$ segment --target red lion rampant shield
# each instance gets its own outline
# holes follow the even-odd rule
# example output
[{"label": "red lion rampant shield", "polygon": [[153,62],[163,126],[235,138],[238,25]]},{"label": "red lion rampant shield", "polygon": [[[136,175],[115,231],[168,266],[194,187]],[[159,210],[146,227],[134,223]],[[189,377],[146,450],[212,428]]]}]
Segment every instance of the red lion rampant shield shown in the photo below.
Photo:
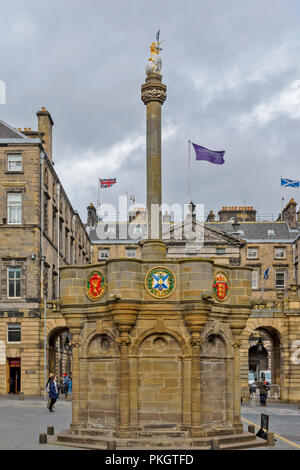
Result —
[{"label": "red lion rampant shield", "polygon": [[87,283],[86,288],[88,297],[92,300],[97,300],[103,296],[104,292],[104,277],[102,273],[97,271],[95,271],[90,274],[87,279]]}]

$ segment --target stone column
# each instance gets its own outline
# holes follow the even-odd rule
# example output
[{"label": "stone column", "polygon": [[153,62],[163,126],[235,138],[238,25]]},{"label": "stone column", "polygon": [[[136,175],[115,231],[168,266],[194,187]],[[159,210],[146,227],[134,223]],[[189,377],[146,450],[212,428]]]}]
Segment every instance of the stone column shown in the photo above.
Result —
[{"label": "stone column", "polygon": [[153,205],[161,206],[161,195],[162,191],[161,186],[161,107],[166,99],[166,86],[162,82],[162,76],[158,73],[153,73],[148,75],[145,82],[141,88],[141,99],[147,107],[147,131],[146,136],[147,158],[147,201],[148,223],[148,239],[161,239],[162,233],[161,211],[155,213]]},{"label": "stone column", "polygon": [[129,366],[129,346],[131,341],[129,334],[134,324],[136,319],[135,315],[125,314],[116,314],[114,317],[114,322],[118,329],[120,336],[116,339],[120,349],[120,361],[119,402],[119,424],[116,430],[116,437],[131,437],[130,418],[130,389]]},{"label": "stone column", "polygon": [[71,427],[75,427],[80,425],[80,372],[80,338],[81,328],[77,327],[70,327],[69,330],[72,335],[72,347],[73,345],[72,354],[72,415],[72,422]]},{"label": "stone column", "polygon": [[200,437],[205,436],[205,430],[200,429],[201,425],[201,399],[200,376],[200,364],[201,350],[202,338],[200,338],[201,329],[194,329],[192,332],[192,336],[190,342],[192,349],[191,379],[191,410],[192,420],[191,433],[192,437]]},{"label": "stone column", "polygon": [[234,335],[233,344],[233,355],[234,353],[233,362],[233,426],[235,430],[242,433],[243,431],[243,426],[241,422],[241,396],[240,373],[240,348],[241,342],[240,338],[241,330],[233,330],[233,337]]}]

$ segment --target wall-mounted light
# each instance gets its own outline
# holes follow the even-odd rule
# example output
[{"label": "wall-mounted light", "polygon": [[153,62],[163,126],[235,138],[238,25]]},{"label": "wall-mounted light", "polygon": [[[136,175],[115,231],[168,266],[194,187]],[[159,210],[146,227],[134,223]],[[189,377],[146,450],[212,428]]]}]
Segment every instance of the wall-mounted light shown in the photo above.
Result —
[{"label": "wall-mounted light", "polygon": [[41,260],[44,261],[46,260],[46,256],[41,256]]},{"label": "wall-mounted light", "polygon": [[36,256],[34,253],[31,255],[31,259],[34,260],[35,260]]}]

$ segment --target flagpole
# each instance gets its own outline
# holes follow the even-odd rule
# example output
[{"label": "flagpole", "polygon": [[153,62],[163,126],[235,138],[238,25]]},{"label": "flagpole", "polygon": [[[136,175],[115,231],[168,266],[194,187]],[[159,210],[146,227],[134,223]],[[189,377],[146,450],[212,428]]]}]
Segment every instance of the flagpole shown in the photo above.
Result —
[{"label": "flagpole", "polygon": [[281,208],[280,213],[280,219],[282,222],[282,203],[283,199],[282,195],[283,197],[282,184],[282,176],[280,177],[281,189],[281,201],[280,210]]},{"label": "flagpole", "polygon": [[188,198],[190,198],[191,181],[191,167],[190,150],[190,145],[191,141],[189,139],[188,142]]},{"label": "flagpole", "polygon": [[100,200],[100,180],[98,176],[98,193],[97,208],[97,216],[99,220],[99,216]]}]

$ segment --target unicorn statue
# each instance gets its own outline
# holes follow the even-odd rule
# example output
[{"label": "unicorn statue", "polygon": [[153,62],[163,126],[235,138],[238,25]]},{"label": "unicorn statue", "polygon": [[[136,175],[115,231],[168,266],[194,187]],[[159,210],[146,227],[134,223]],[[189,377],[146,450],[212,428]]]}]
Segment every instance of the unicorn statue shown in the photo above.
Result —
[{"label": "unicorn statue", "polygon": [[162,49],[160,45],[162,41],[159,41],[159,31],[156,36],[156,41],[152,42],[152,43],[150,47],[151,55],[149,59],[145,69],[147,77],[150,74],[160,73],[162,66],[162,62],[159,53]]}]

